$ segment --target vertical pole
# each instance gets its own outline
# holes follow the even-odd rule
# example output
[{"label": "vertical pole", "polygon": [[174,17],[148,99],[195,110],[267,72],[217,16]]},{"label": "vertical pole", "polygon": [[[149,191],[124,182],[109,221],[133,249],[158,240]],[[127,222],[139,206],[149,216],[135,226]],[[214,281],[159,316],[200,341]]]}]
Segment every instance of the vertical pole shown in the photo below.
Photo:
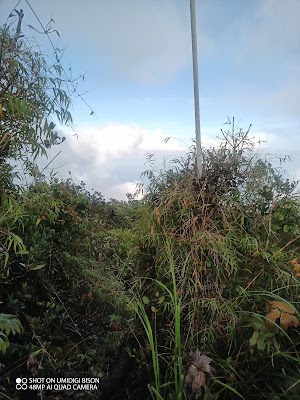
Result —
[{"label": "vertical pole", "polygon": [[193,67],[194,89],[194,94],[195,116],[196,140],[196,162],[199,180],[202,175],[202,169],[203,159],[201,145],[200,119],[199,89],[198,70],[197,44],[196,23],[196,19],[195,0],[190,0],[191,29],[192,43]]}]

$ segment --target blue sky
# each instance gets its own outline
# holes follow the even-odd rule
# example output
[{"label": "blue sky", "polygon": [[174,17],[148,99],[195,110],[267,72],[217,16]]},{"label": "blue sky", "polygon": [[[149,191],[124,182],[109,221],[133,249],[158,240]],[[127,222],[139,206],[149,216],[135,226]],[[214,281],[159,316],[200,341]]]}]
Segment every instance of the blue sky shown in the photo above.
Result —
[{"label": "blue sky", "polygon": [[[59,47],[68,44],[65,64],[70,63],[75,73],[88,72],[81,90],[87,92],[85,98],[95,111],[96,117],[90,115],[86,106],[75,99],[74,106],[74,116],[78,138],[63,128],[67,140],[58,148],[53,149],[51,156],[63,151],[51,165],[60,176],[67,177],[70,170],[75,181],[85,180],[89,188],[96,188],[107,197],[125,198],[125,193],[133,189],[136,182],[140,181],[140,174],[145,168],[145,154],[150,152],[159,156],[171,156],[187,150],[187,146],[175,140],[164,143],[163,139],[170,136],[180,139],[190,145],[194,130],[193,85],[189,5],[189,0],[90,0],[83,4],[80,0],[47,1],[31,0],[30,3],[45,24],[52,16],[61,35],[61,40],[55,38]],[[214,144],[227,115],[241,121],[240,126],[246,129],[252,123],[252,133],[256,139],[269,140],[264,146],[266,152],[282,155],[289,154],[295,161],[286,167],[291,177],[300,177],[298,162],[300,155],[300,0],[197,0],[198,50],[200,83],[201,129],[204,145]],[[23,28],[27,34],[27,24],[37,26],[37,22],[26,4],[25,0],[21,0],[18,8],[23,8],[25,13]],[[10,0],[0,0],[0,22],[2,23],[15,3]],[[47,51],[47,43],[38,38]]]}]

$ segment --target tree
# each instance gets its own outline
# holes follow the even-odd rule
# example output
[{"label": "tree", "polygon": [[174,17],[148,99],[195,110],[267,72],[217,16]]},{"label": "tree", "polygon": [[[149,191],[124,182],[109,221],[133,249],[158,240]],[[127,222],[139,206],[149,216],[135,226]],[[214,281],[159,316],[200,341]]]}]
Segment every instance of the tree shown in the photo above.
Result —
[{"label": "tree", "polygon": [[[31,38],[26,38],[22,33],[23,9],[13,11],[7,19],[11,21],[0,28],[0,196],[0,248],[0,279],[5,281],[10,272],[9,266],[13,258],[18,256],[24,257],[29,254],[23,243],[23,239],[15,233],[22,223],[25,214],[22,201],[15,191],[14,179],[16,175],[14,167],[21,163],[24,169],[30,172],[34,171],[36,158],[41,155],[47,155],[47,149],[53,145],[61,143],[65,138],[60,138],[55,130],[53,115],[63,125],[72,126],[73,122],[70,111],[72,94],[77,93],[77,79],[73,80],[71,76],[71,68],[69,76],[62,65],[60,51],[53,46],[49,34],[58,33],[53,27],[53,19],[40,33],[47,35],[53,48],[54,54],[54,63],[49,65],[37,42]],[[22,327],[15,315],[0,313],[0,352],[4,353],[9,345],[8,334],[21,333]]]},{"label": "tree", "polygon": [[45,155],[48,148],[54,144],[60,144],[65,138],[60,138],[55,130],[53,119],[54,115],[61,125],[73,126],[72,116],[70,112],[71,102],[71,96],[75,93],[81,97],[77,91],[77,79],[72,79],[72,71],[66,72],[61,62],[63,51],[54,48],[50,37],[51,33],[58,33],[53,27],[53,19],[40,33],[47,35],[54,51],[54,63],[49,66],[35,39],[23,37],[21,28],[24,15],[23,10],[14,10],[7,20],[12,20],[11,24],[6,23],[0,30],[0,164],[3,176],[3,167],[8,161],[11,163],[16,160],[24,162],[27,168],[31,166],[33,161],[40,155]]}]

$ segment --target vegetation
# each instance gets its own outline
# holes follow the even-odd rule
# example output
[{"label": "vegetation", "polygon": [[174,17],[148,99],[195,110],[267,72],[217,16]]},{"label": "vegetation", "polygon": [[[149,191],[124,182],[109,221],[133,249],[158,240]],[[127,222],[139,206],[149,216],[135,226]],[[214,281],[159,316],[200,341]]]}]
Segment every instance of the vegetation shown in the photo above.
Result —
[{"label": "vegetation", "polygon": [[[101,193],[87,191],[83,181],[78,186],[71,180],[45,179],[36,167],[35,158],[60,140],[54,130],[53,114],[63,123],[72,124],[70,108],[73,81],[62,78],[64,71],[59,59],[50,69],[40,52],[34,49],[7,24],[0,31],[0,148],[1,152],[0,171],[0,286],[1,302],[0,325],[0,393],[7,399],[17,398],[15,379],[21,376],[56,377],[99,377],[102,383],[94,393],[37,391],[35,396],[42,399],[80,398],[105,399],[260,399],[298,399],[300,394],[299,279],[300,199],[296,192],[296,182],[285,179],[283,173],[257,152],[249,129],[244,132],[229,121],[228,131],[223,131],[218,147],[205,149],[203,176],[199,181],[195,172],[194,149],[182,159],[175,159],[172,168],[156,171],[154,163],[144,174],[149,181],[141,201],[128,194],[128,202],[105,201]],[[15,160],[21,160],[33,183],[25,188],[18,187],[14,178]],[[16,16],[18,23],[22,20],[20,10]]]}]

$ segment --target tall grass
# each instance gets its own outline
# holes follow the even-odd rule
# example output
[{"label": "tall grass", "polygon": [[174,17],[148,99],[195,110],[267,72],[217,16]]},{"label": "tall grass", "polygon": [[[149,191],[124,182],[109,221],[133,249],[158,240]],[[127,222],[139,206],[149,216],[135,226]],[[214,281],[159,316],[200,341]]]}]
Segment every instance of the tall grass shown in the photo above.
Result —
[{"label": "tall grass", "polygon": [[[300,207],[299,197],[293,195],[295,182],[284,181],[281,172],[272,167],[268,160],[253,152],[254,146],[247,132],[235,132],[234,125],[231,132],[224,135],[224,142],[219,149],[207,149],[206,160],[202,181],[195,179],[192,160],[182,161],[175,160],[175,170],[160,171],[158,176],[150,175],[149,204],[144,221],[150,232],[150,241],[156,250],[155,283],[168,295],[173,317],[172,330],[162,336],[160,331],[151,333],[160,343],[153,351],[165,347],[171,338],[176,361],[170,369],[172,376],[168,381],[160,375],[159,387],[154,388],[161,397],[171,390],[172,381],[173,398],[182,398],[182,356],[197,347],[214,359],[222,371],[220,378],[211,380],[212,399],[254,398],[261,396],[272,398],[285,394],[284,377],[289,369],[298,368],[300,340],[297,330],[292,328],[288,332],[280,331],[268,336],[253,350],[250,345],[250,339],[253,334],[253,315],[260,315],[263,330],[266,300],[280,296],[281,301],[292,304],[296,309],[299,302],[299,279],[293,272],[290,262],[294,257],[299,257]],[[249,320],[247,327],[242,328],[239,323],[246,315]],[[162,373],[162,354],[155,358]],[[156,325],[152,329],[160,327],[159,321],[155,319]],[[168,316],[160,315],[162,321]],[[277,380],[280,375],[283,382]]]},{"label": "tall grass", "polygon": [[169,336],[173,338],[172,360],[173,362],[171,368],[167,369],[167,372],[163,378],[162,384],[161,367],[162,358],[160,356],[157,343],[157,337],[156,314],[154,311],[154,327],[151,323],[147,314],[146,307],[141,298],[137,295],[130,303],[139,319],[144,329],[150,347],[154,380],[154,383],[148,385],[149,390],[153,399],[158,400],[163,400],[172,396],[171,398],[180,400],[184,398],[183,389],[183,380],[184,376],[183,372],[181,348],[181,297],[178,293],[177,281],[176,276],[174,259],[170,241],[166,236],[165,245],[166,257],[168,261],[170,275],[172,281],[171,290],[162,282],[156,279],[151,280],[158,285],[168,297],[171,305],[171,313],[174,321],[173,328],[173,332],[169,332]]}]

